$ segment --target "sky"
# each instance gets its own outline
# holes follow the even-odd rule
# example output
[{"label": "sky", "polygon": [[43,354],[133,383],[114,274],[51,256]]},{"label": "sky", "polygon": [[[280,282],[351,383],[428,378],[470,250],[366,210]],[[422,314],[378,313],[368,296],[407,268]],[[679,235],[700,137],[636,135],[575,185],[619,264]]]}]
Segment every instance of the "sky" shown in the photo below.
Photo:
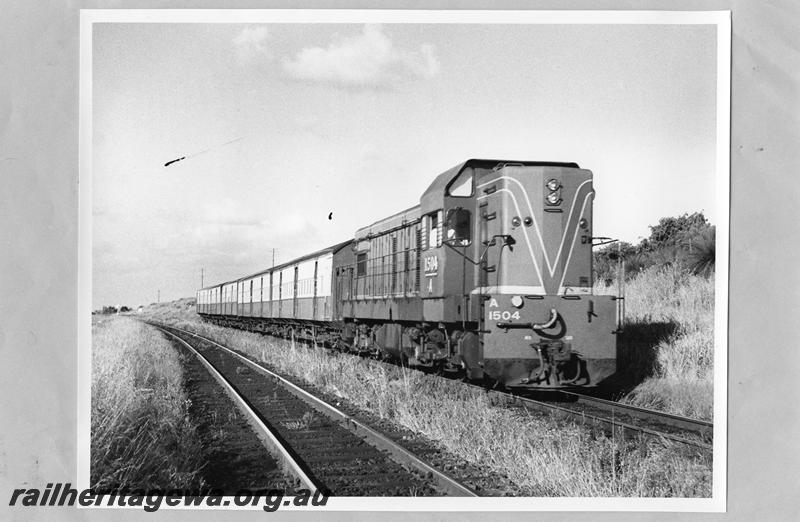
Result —
[{"label": "sky", "polygon": [[[715,224],[716,68],[716,27],[705,25],[260,24],[95,23],[92,31],[92,233],[93,309],[108,305],[137,305],[194,296],[202,277],[205,285],[230,280],[268,267],[285,261],[352,237],[356,229],[415,204],[436,175],[469,158],[576,162],[594,172],[594,234],[638,242],[660,218],[700,210]],[[164,168],[165,162],[185,156],[183,160]]]}]

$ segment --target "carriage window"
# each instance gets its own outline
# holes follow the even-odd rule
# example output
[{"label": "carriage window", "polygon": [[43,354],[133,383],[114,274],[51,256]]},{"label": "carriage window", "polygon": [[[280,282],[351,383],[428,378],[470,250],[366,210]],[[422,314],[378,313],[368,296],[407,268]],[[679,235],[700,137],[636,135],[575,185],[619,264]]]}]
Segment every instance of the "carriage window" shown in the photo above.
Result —
[{"label": "carriage window", "polygon": [[356,276],[361,277],[366,275],[367,259],[367,253],[362,253],[357,255],[357,265]]},{"label": "carriage window", "polygon": [[472,181],[473,177],[471,168],[467,168],[460,173],[457,178],[452,181],[448,187],[447,192],[449,196],[460,197],[467,197],[472,196],[473,192],[472,187]]}]

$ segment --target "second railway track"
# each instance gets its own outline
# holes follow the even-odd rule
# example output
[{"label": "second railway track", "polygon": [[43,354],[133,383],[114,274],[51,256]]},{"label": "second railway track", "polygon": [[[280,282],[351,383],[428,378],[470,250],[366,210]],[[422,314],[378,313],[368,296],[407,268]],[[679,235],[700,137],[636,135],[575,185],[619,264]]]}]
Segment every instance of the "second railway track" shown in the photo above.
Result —
[{"label": "second railway track", "polygon": [[709,422],[678,416],[567,391],[551,391],[549,400],[536,400],[529,397],[489,390],[494,403],[522,407],[526,409],[566,415],[607,430],[619,432],[626,436],[635,436],[639,434],[644,436],[658,438],[683,445],[695,447],[703,451],[712,451],[713,424]]},{"label": "second railway track", "polygon": [[260,432],[260,437],[272,447],[291,474],[297,478],[304,488],[322,491],[333,496],[432,496],[436,495],[477,496],[474,490],[416,456],[390,439],[262,366],[216,342],[193,333],[162,325],[152,324],[179,342],[199,358]]}]

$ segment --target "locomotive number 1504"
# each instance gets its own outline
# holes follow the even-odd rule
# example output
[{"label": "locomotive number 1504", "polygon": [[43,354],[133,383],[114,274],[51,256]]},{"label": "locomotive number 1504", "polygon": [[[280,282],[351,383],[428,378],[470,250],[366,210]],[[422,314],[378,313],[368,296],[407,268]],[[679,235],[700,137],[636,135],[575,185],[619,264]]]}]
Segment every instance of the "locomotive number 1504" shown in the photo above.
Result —
[{"label": "locomotive number 1504", "polygon": [[520,319],[520,315],[519,311],[512,312],[507,310],[503,311],[497,310],[489,310],[487,314],[487,320],[492,321],[497,321],[502,320],[507,321],[513,319],[517,320]]},{"label": "locomotive number 1504", "polygon": [[438,259],[435,255],[431,257],[426,257],[424,260],[424,270],[426,273],[426,275],[435,275],[438,270]]}]

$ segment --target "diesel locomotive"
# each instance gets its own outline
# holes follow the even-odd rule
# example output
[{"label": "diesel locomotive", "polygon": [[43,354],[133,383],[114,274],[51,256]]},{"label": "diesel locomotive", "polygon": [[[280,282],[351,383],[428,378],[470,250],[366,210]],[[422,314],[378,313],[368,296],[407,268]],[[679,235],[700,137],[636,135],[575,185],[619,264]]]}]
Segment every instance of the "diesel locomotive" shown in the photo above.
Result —
[{"label": "diesel locomotive", "polygon": [[616,372],[616,351],[620,306],[617,296],[593,294],[592,274],[592,172],[571,163],[471,159],[437,176],[415,206],[357,230],[352,239],[277,266],[234,280],[200,289],[197,294],[197,312],[207,320],[223,325],[285,336],[312,339],[338,349],[397,359],[411,366],[432,368],[447,372],[462,372],[468,379],[482,379],[510,388],[543,388],[597,385]]}]

